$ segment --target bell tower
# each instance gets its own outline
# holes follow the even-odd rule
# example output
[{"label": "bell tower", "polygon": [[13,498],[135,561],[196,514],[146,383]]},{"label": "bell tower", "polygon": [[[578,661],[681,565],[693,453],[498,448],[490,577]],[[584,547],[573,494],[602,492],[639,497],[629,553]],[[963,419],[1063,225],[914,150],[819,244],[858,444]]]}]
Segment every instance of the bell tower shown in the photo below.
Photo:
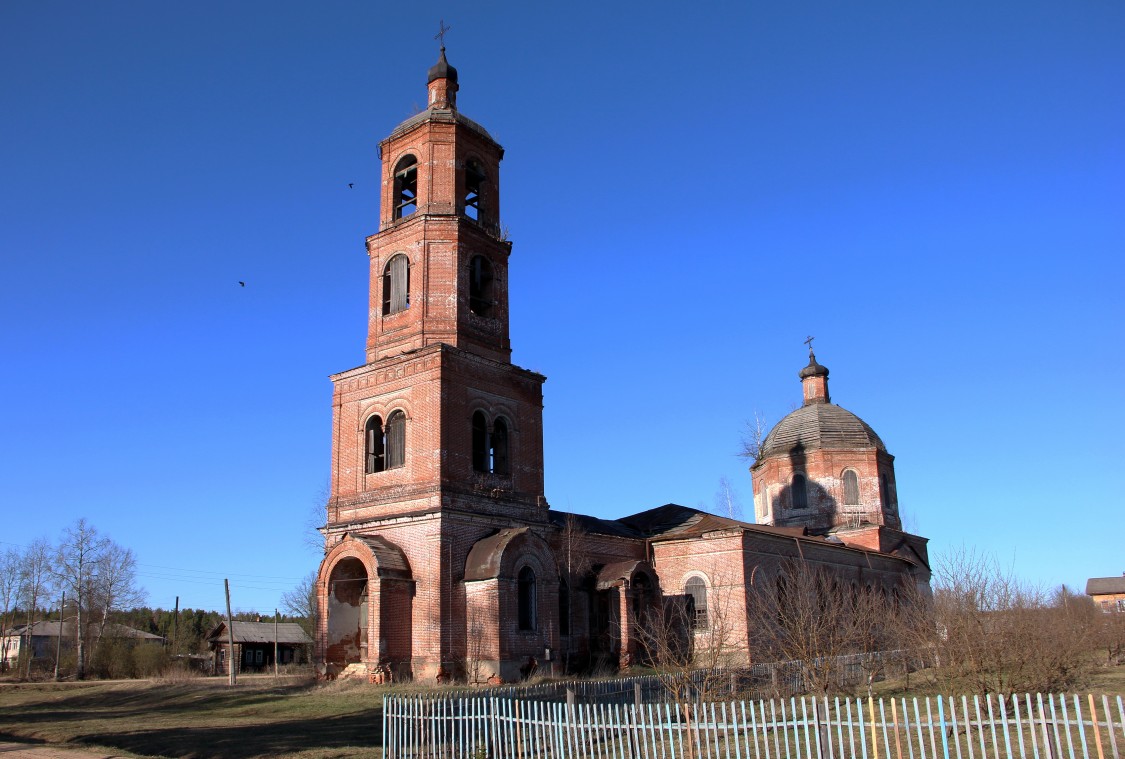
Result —
[{"label": "bell tower", "polygon": [[370,264],[368,330],[365,365],[333,376],[335,395],[332,484],[326,531],[360,526],[388,516],[443,511],[501,515],[525,522],[545,520],[542,439],[542,375],[512,365],[509,337],[508,266],[512,244],[500,234],[500,164],[505,151],[484,128],[457,111],[458,75],[442,48],[437,63],[427,71],[428,107],[395,127],[379,145],[382,181],[379,231],[365,240]]},{"label": "bell tower", "polygon": [[507,285],[507,264],[512,245],[499,234],[499,170],[504,151],[483,128],[457,111],[458,72],[447,62],[444,46],[437,63],[428,70],[428,109],[397,126],[379,145],[382,168],[380,231],[366,240],[370,262],[370,298],[367,356],[369,362],[439,343],[460,347],[501,362],[510,360]]}]

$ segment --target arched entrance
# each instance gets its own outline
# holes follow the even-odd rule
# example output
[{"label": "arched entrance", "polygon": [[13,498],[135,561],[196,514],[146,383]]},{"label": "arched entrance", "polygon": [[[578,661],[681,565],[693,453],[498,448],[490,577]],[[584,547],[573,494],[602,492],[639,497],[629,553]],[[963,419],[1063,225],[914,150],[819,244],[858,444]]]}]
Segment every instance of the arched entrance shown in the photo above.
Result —
[{"label": "arched entrance", "polygon": [[326,661],[340,666],[368,660],[368,626],[369,622],[368,601],[368,573],[362,561],[352,557],[345,557],[334,566],[328,579]]}]

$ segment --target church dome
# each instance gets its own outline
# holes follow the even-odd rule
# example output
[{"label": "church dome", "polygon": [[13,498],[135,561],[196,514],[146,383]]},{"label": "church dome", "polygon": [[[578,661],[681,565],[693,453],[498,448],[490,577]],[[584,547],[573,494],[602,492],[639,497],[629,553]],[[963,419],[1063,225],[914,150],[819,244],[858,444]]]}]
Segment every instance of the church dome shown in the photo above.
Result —
[{"label": "church dome", "polygon": [[886,453],[885,444],[870,426],[852,412],[830,403],[811,403],[791,412],[774,427],[763,442],[760,459],[778,455],[786,455],[796,448],[805,452],[821,449],[840,449],[875,448]]},{"label": "church dome", "polygon": [[445,52],[444,46],[442,45],[438,62],[428,70],[428,84],[433,82],[437,79],[447,79],[456,84],[458,79],[457,69],[448,63]]}]

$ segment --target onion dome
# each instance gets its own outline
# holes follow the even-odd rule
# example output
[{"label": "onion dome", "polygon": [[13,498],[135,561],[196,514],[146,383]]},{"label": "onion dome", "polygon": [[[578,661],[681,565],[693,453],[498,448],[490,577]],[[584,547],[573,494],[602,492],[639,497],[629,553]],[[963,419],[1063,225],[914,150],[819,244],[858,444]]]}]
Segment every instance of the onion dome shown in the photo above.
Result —
[{"label": "onion dome", "polygon": [[829,370],[825,367],[817,362],[814,353],[810,347],[809,358],[809,364],[799,372],[799,377],[803,380],[812,377],[823,377],[827,378],[829,374]]},{"label": "onion dome", "polygon": [[446,57],[445,47],[443,45],[440,50],[440,54],[438,62],[429,69],[427,84],[433,83],[436,79],[447,79],[452,83],[456,84],[458,80],[458,76],[457,69],[449,64]]}]

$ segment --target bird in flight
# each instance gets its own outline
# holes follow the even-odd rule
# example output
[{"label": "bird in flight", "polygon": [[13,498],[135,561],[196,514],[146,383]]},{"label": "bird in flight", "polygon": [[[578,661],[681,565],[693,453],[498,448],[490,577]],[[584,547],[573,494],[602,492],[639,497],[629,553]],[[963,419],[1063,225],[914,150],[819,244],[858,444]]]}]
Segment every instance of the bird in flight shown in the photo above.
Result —
[{"label": "bird in flight", "polygon": [[238,283],[241,287],[245,287],[245,282],[243,281],[239,281]]},{"label": "bird in flight", "polygon": [[350,188],[354,188],[354,183],[348,183],[348,187]]}]

